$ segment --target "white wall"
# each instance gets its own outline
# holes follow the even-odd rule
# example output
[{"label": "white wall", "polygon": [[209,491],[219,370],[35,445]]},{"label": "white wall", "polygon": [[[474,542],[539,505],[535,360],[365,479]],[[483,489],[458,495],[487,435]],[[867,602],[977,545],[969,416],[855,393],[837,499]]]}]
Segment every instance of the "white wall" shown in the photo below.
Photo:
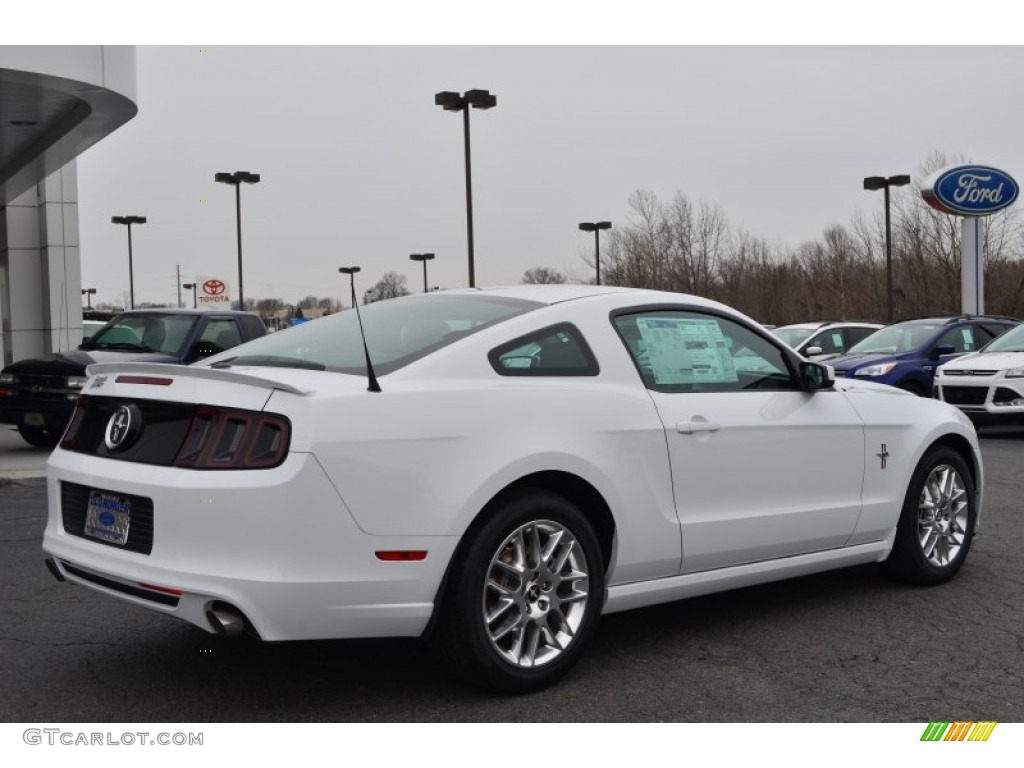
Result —
[{"label": "white wall", "polygon": [[0,361],[5,365],[24,358],[72,349],[81,342],[82,300],[78,234],[76,161],[72,161],[0,210],[0,326]]}]

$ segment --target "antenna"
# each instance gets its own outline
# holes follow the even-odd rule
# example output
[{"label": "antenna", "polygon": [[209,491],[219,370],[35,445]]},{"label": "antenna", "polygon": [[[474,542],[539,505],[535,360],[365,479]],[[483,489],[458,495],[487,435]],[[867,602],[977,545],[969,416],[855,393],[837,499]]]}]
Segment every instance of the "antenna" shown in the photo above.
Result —
[{"label": "antenna", "polygon": [[356,311],[365,354],[367,373],[369,382],[368,391],[373,392],[380,392],[381,390],[373,369],[367,344],[355,291],[354,284],[354,276],[362,269],[358,266],[352,266],[348,267],[339,267],[339,273],[350,275],[352,304]]}]

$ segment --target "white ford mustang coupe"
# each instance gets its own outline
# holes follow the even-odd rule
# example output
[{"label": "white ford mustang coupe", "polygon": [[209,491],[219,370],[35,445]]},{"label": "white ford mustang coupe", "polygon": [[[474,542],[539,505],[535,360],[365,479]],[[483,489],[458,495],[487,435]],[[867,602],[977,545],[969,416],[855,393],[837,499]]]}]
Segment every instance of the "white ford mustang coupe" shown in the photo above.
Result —
[{"label": "white ford mustang coupe", "polygon": [[393,636],[424,637],[454,674],[489,689],[520,693],[552,684],[578,659],[602,614],[856,564],[879,562],[901,579],[931,585],[950,579],[965,561],[981,508],[982,462],[974,429],[966,416],[950,405],[862,381],[835,381],[828,366],[805,361],[751,320],[721,304],[687,295],[595,286],[549,285],[434,293],[384,301],[362,307],[363,337],[356,312],[343,312],[241,345],[195,365],[93,364],[68,430],[48,461],[49,516],[43,544],[50,570],[58,577],[227,635],[248,631],[267,641]]}]

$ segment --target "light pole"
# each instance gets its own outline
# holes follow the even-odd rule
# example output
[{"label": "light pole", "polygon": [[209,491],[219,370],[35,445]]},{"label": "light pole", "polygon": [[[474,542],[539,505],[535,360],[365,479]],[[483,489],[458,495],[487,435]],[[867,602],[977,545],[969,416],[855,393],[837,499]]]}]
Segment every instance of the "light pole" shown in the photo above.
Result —
[{"label": "light pole", "polygon": [[599,235],[600,231],[610,229],[612,226],[611,222],[605,221],[599,222],[581,222],[578,226],[581,231],[594,232],[595,240],[596,285],[601,285]]},{"label": "light pole", "polygon": [[129,276],[130,298],[130,308],[134,309],[133,269],[131,229],[132,224],[145,224],[148,218],[144,216],[128,215],[126,216],[114,216],[110,219],[112,223],[126,225],[128,233]]},{"label": "light pole", "polygon": [[239,309],[244,311],[243,271],[242,266],[242,249],[241,226],[240,197],[240,183],[256,184],[261,180],[260,174],[256,174],[245,171],[236,171],[235,173],[219,172],[215,174],[215,181],[235,186],[236,196],[236,219],[237,233],[238,269]]},{"label": "light pole", "polygon": [[409,258],[414,261],[418,261],[422,262],[423,268],[423,277],[424,293],[428,293],[427,270],[427,261],[434,259],[435,254],[431,253],[425,253],[423,254],[411,254]]},{"label": "light pole", "polygon": [[87,309],[91,311],[91,295],[93,295],[97,292],[95,288],[89,288],[85,289],[82,289],[81,293],[87,297]]},{"label": "light pole", "polygon": [[496,106],[496,97],[486,90],[472,89],[461,95],[456,92],[446,91],[435,93],[435,105],[441,106],[445,111],[463,112],[466,189],[467,231],[468,255],[468,275],[469,287],[475,287],[474,247],[472,199],[469,106],[479,109],[489,109]]},{"label": "light pole", "polygon": [[197,283],[186,283],[181,285],[181,287],[192,291],[193,295],[194,304],[194,308],[197,308]]},{"label": "light pole", "polygon": [[863,178],[863,186],[865,190],[876,191],[884,188],[885,227],[886,271],[887,295],[887,321],[891,324],[894,320],[892,263],[891,244],[890,201],[890,194],[889,190],[891,186],[904,186],[909,184],[911,180],[910,175],[896,175],[887,177],[876,176]]}]

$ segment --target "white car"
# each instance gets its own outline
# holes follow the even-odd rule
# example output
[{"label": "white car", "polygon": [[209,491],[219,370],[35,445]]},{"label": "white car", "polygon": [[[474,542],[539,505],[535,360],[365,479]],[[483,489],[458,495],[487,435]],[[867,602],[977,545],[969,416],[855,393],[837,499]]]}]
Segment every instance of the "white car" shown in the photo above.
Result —
[{"label": "white car", "polygon": [[[49,515],[43,546],[54,575],[223,634],[247,630],[268,641],[385,636],[424,637],[454,674],[486,688],[512,692],[535,690],[556,681],[578,659],[602,614],[863,563],[880,562],[901,578],[932,585],[952,577],[966,559],[981,506],[982,462],[973,425],[955,407],[866,382],[834,381],[830,367],[803,360],[757,324],[726,306],[693,296],[598,286],[538,285],[417,295],[364,306],[365,349],[356,312],[348,311],[252,341],[194,365],[104,364],[92,366],[72,423],[48,462]],[[759,361],[753,368],[736,366],[733,349]]]},{"label": "white car", "polygon": [[826,361],[831,357],[842,355],[850,348],[885,326],[880,323],[853,321],[827,321],[798,323],[774,328],[772,332],[795,350],[808,359]]},{"label": "white car", "polygon": [[962,409],[968,416],[980,423],[1019,422],[1024,414],[1024,325],[1018,325],[992,341],[976,352],[963,355],[939,367],[935,379],[935,396]]}]

